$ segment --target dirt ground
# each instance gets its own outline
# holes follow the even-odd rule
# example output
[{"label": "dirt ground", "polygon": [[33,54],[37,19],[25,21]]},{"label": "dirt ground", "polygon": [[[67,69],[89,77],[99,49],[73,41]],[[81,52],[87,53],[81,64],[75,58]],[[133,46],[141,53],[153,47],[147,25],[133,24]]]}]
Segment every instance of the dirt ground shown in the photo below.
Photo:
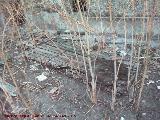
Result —
[{"label": "dirt ground", "polygon": [[[117,96],[115,108],[114,112],[110,110],[111,96],[111,92],[113,88],[113,78],[114,76],[113,61],[100,58],[96,60],[95,72],[97,77],[97,104],[93,104],[90,99],[89,94],[90,94],[86,89],[86,85],[85,74],[80,74],[80,77],[71,75],[71,72],[67,68],[61,69],[49,68],[35,61],[31,60],[25,61],[21,56],[22,52],[14,43],[7,47],[10,48],[10,53],[12,58],[12,62],[9,66],[18,85],[21,93],[23,97],[28,104],[32,113],[32,114],[27,110],[19,96],[13,97],[13,102],[14,110],[6,100],[5,94],[1,88],[0,93],[0,120],[18,120],[12,116],[8,118],[4,114],[27,115],[30,117],[23,118],[19,118],[19,120],[31,120],[32,115],[36,114],[41,116],[37,117],[37,120],[160,120],[160,61],[158,60],[152,60],[149,65],[148,77],[145,81],[144,89],[142,95],[139,111],[135,113],[132,109],[133,103],[128,101],[127,83],[128,65],[122,64],[119,72],[117,86]],[[0,69],[0,73],[1,77],[4,73],[4,79],[8,82],[13,85],[13,82],[9,74],[5,68],[5,71],[1,65]],[[47,78],[44,80],[40,81],[36,78],[43,74]],[[91,82],[91,79],[89,75],[89,82]],[[89,84],[90,88],[92,86]]]},{"label": "dirt ground", "polygon": [[[108,120],[109,118],[112,120],[160,120],[160,89],[156,86],[160,85],[160,72],[160,62],[156,61],[151,62],[149,66],[149,77],[145,80],[145,84],[140,105],[140,110],[136,113],[132,111],[132,103],[128,103],[128,94],[126,89],[127,79],[127,69],[126,65],[122,65],[119,76],[117,87],[118,88],[117,95],[116,108],[114,112],[110,110],[111,97],[111,93],[113,80],[113,61],[106,61],[102,59],[98,59],[96,68],[97,80],[97,104],[95,105],[91,103],[86,87],[84,77],[83,75],[81,78],[75,78],[67,74],[67,70],[49,69],[34,61],[28,61],[25,63],[22,59],[18,58],[19,53],[17,49],[14,53],[13,65],[11,65],[11,69],[20,88],[21,93],[25,99],[30,105],[31,109],[34,114],[43,115],[36,118],[39,120],[61,120],[65,119],[70,120]],[[14,103],[18,108],[14,111],[7,102],[5,104],[5,99],[3,91],[0,91],[1,97],[1,120],[7,120],[11,119],[15,120],[18,118],[9,117],[11,118],[7,118],[3,115],[7,113],[22,114],[27,114],[31,115],[28,110],[25,109],[24,105],[21,100],[17,97],[13,97]],[[36,79],[36,77],[43,73],[47,76],[47,79],[41,82]],[[5,77],[7,81],[13,84],[7,72]],[[26,65],[25,74],[16,67],[16,65],[23,69]],[[49,93],[49,91],[54,88],[57,88],[54,93]],[[27,118],[19,118],[25,120],[31,120],[31,116]],[[28,81],[28,85],[24,83]],[[1,69],[1,76],[2,74],[2,67]]]}]

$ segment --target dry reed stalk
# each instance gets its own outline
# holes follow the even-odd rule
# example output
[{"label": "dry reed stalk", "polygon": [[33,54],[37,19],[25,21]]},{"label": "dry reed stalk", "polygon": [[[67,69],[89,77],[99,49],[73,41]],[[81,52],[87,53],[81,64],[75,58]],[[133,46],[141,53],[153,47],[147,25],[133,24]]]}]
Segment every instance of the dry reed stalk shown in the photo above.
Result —
[{"label": "dry reed stalk", "polygon": [[[91,101],[96,104],[97,103],[96,90],[96,84],[95,75],[93,71],[91,59],[90,54],[90,45],[88,37],[89,34],[87,34],[91,32],[85,32],[87,44],[87,57],[89,66],[89,70],[91,75],[91,80],[92,78],[91,83],[92,88],[91,95]],[[83,25],[84,24],[85,26],[86,22],[84,20],[81,9],[80,10],[79,0],[76,0],[78,6],[80,17]]]},{"label": "dry reed stalk", "polygon": [[135,88],[138,81],[139,69],[140,61],[141,57],[140,59],[141,49],[142,42],[144,39],[145,25],[145,18],[144,18],[146,15],[146,11],[147,9],[145,4],[144,6],[142,18],[142,36],[140,38],[140,42],[139,46],[140,46],[138,49],[138,54],[136,58],[137,60],[137,67],[136,65],[137,69],[136,67],[135,79],[133,85],[132,84],[129,96],[130,101],[134,99],[135,99],[134,96],[135,92],[134,94],[135,90]]},{"label": "dry reed stalk", "polygon": [[[22,101],[22,102],[32,115],[33,112],[34,111],[32,111],[30,106],[26,101],[22,94],[20,92],[19,87],[15,78],[14,79],[14,75],[12,71],[9,66],[8,61],[7,63],[7,58],[5,57],[5,53],[4,49],[5,45],[4,44],[5,34],[6,28],[9,24],[12,19],[14,19],[12,12],[8,7],[6,7],[8,11],[8,12],[10,15],[7,22],[6,23],[3,30],[2,35],[3,36],[2,39],[2,47],[1,47],[4,63],[5,61],[5,69],[7,69],[10,76],[16,88],[17,93],[17,97],[18,95]],[[16,27],[17,29],[16,29],[18,33],[20,32],[18,32],[17,22],[16,24],[14,20],[13,23],[13,27]],[[7,97],[11,98],[10,100],[12,101],[12,99],[11,97],[7,95]],[[11,105],[12,107],[12,103],[10,103]],[[33,119],[36,120],[36,118]],[[4,77],[4,72],[3,75]],[[19,35],[21,34],[17,34]],[[15,36],[11,36],[13,37]],[[15,38],[11,38],[13,39]]]},{"label": "dry reed stalk", "polygon": [[[152,36],[153,22],[153,18],[155,14],[152,14],[150,18],[147,19],[147,33],[146,37],[147,35],[146,39],[146,43],[148,43],[145,51],[145,56],[143,62],[144,65],[143,76],[142,75],[139,91],[137,98],[138,96],[137,100],[136,98],[134,105],[135,103],[134,107],[136,112],[138,111],[139,107],[142,94],[143,88],[144,88],[144,84],[146,77],[148,69],[149,62],[150,60],[149,55],[149,51],[151,46]],[[143,3],[146,4],[147,7],[147,3],[145,2]]]},{"label": "dry reed stalk", "polygon": [[[141,79],[140,87],[139,91],[138,98],[135,102],[135,110],[138,111],[141,98],[144,85],[144,82],[146,78],[148,68],[149,60],[149,51],[151,43],[151,29],[153,28],[149,27],[149,32],[148,30],[149,33],[147,34],[149,34],[147,42],[148,42],[148,43],[145,56],[146,56],[143,61],[144,63],[144,68],[143,75]],[[151,18],[148,20],[150,24],[152,24],[152,20],[151,19],[153,18]]]},{"label": "dry reed stalk", "polygon": [[[113,50],[114,48],[113,52],[114,56],[113,54],[114,58],[114,77],[113,88],[112,95],[111,110],[113,110],[114,112],[115,106],[116,98],[117,90],[117,86],[116,88],[118,78],[117,75],[117,66],[116,68],[117,64],[116,61],[117,63],[116,58],[116,47],[115,40],[115,36],[116,35],[112,34],[113,42]],[[114,32],[113,29],[114,31],[113,26],[113,21],[112,8],[112,4],[111,0],[108,2],[110,2],[109,5],[110,21],[110,26],[112,33]]]},{"label": "dry reed stalk", "polygon": [[133,59],[134,47],[134,30],[135,20],[134,16],[135,18],[135,0],[132,0],[132,15],[133,13],[132,18],[132,28],[131,26],[132,34],[132,39],[131,48],[131,52],[130,63],[128,71],[128,75],[127,88],[129,91],[130,81],[131,83],[130,79],[131,71]]}]

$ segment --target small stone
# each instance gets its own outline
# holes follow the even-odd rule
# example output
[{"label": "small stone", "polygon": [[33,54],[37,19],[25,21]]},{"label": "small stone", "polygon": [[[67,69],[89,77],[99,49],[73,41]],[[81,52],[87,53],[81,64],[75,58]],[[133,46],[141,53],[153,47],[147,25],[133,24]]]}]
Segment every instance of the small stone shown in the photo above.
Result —
[{"label": "small stone", "polygon": [[160,86],[157,86],[157,89],[160,89]]},{"label": "small stone", "polygon": [[121,117],[120,120],[125,120],[125,118],[123,117]]},{"label": "small stone", "polygon": [[147,113],[142,113],[143,116],[147,115],[145,114]]},{"label": "small stone", "polygon": [[156,83],[152,80],[148,80],[150,81],[147,83],[147,85]]},{"label": "small stone", "polygon": [[142,103],[146,103],[146,101],[144,100],[142,100]]},{"label": "small stone", "polygon": [[160,80],[155,81],[158,83],[159,81],[160,83]]}]

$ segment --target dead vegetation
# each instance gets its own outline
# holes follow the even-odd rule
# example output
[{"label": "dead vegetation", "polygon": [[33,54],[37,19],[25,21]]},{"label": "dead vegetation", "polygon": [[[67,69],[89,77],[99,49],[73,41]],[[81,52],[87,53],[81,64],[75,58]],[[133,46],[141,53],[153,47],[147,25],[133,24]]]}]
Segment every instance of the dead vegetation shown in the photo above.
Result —
[{"label": "dead vegetation", "polygon": [[[80,98],[85,97],[85,105],[89,108],[83,110],[85,113],[76,119],[103,119],[107,120],[114,119],[118,119],[123,120],[123,109],[130,109],[130,111],[138,112],[141,107],[141,102],[143,95],[143,90],[148,79],[148,74],[150,63],[154,60],[158,65],[160,44],[159,39],[159,30],[155,27],[159,26],[159,2],[155,0],[153,1],[139,1],[133,0],[126,3],[123,10],[116,10],[115,6],[118,5],[111,0],[109,0],[103,5],[103,0],[93,2],[89,0],[70,0],[66,1],[62,0],[57,1],[46,0],[42,1],[32,0],[16,0],[12,1],[0,1],[0,20],[1,34],[0,43],[1,47],[0,54],[0,65],[1,69],[0,86],[3,92],[2,94],[1,103],[8,107],[1,105],[2,116],[1,120],[10,119],[3,116],[3,114],[28,114],[32,115],[39,114],[46,114],[53,106],[50,104],[56,103],[60,106],[58,110],[63,113],[58,113],[56,108],[50,113],[55,115],[66,114],[68,111],[64,113],[60,108],[66,105],[70,105],[69,102],[74,102],[72,106],[79,107],[84,105]],[[107,108],[102,111],[105,117],[93,115],[92,110],[100,109],[100,104],[102,104]],[[74,110],[79,113],[82,114],[82,111]],[[34,116],[34,119],[43,119]],[[94,117],[88,117],[90,113]],[[73,84],[69,79],[74,80]],[[134,117],[130,120],[137,120]],[[141,7],[140,12],[137,8]],[[60,102],[65,101],[64,105]],[[105,11],[100,12],[101,9]],[[117,11],[121,11],[119,14]],[[70,119],[65,116],[66,119]],[[43,108],[42,106],[48,107]]]}]

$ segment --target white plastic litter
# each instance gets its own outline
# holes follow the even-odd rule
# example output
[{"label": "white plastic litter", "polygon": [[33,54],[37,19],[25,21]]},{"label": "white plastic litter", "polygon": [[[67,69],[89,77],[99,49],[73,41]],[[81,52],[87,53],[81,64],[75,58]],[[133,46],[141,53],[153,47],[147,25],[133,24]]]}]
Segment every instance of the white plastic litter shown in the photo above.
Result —
[{"label": "white plastic litter", "polygon": [[2,78],[0,78],[0,88],[4,91],[11,95],[12,96],[17,96],[16,93],[16,87],[15,87],[12,85],[6,82],[4,82],[3,83]]},{"label": "white plastic litter", "polygon": [[46,80],[47,78],[44,74],[43,72],[42,74],[36,77],[36,80],[37,78],[39,82],[40,80],[40,82]]}]

